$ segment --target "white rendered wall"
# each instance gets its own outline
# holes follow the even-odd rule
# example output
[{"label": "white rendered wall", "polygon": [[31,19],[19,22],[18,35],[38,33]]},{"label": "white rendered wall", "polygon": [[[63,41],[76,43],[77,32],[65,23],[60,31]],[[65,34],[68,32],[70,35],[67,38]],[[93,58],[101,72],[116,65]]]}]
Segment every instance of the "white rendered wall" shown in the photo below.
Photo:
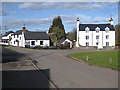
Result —
[{"label": "white rendered wall", "polygon": [[[106,42],[109,42],[109,46],[115,46],[115,31],[109,31],[107,34],[104,30],[103,33],[104,37],[103,35],[104,39],[103,37],[103,46],[106,46]],[[109,35],[109,38],[107,39],[106,40],[106,35]]]},{"label": "white rendered wall", "polygon": [[[31,47],[40,46],[45,47],[46,46],[50,46],[50,41],[48,40],[27,40],[24,42],[30,42],[30,48]],[[35,41],[35,45],[32,45],[31,42],[34,41]],[[40,45],[40,41],[43,41],[43,45]]]},{"label": "white rendered wall", "polygon": [[[79,31],[79,44],[82,46],[86,46],[86,42],[89,42],[89,46],[92,46],[92,32],[89,31],[87,34],[85,31]],[[87,41],[86,39],[86,35],[90,37],[89,38]]]},{"label": "white rendered wall", "polygon": [[[18,46],[18,43],[16,41],[17,39],[19,42],[19,46],[22,47],[22,35],[20,35],[22,34],[18,35],[18,38],[16,34],[14,38],[14,35],[12,35],[12,39],[11,42],[13,46]],[[15,45],[14,43],[15,40]],[[21,39],[20,40],[20,38],[21,38]]]},{"label": "white rendered wall", "polygon": [[[96,33],[96,31],[89,31],[87,34],[86,31],[79,31],[79,44],[82,46],[86,46],[86,42],[89,42],[89,46],[94,46],[98,46],[98,49],[99,48],[103,48],[103,46],[106,46],[106,42],[109,42],[109,46],[115,46],[115,31],[110,31],[107,33],[104,31],[99,31],[99,33]],[[87,39],[86,41],[86,35],[90,36],[89,37],[88,41]],[[106,39],[106,35],[109,35],[109,39]],[[99,39],[96,39],[96,36],[99,35]],[[99,42],[99,44],[97,45],[96,44],[96,42]]]},{"label": "white rendered wall", "polygon": [[9,39],[9,37],[11,37],[13,33],[11,33],[8,35],[1,38],[4,39]]}]

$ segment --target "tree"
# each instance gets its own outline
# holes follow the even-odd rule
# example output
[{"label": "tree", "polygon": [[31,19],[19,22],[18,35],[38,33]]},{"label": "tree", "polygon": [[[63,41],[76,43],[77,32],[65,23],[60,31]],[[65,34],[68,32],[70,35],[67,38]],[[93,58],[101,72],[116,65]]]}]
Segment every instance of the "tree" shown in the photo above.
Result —
[{"label": "tree", "polygon": [[77,34],[77,29],[75,27],[72,31],[67,33],[67,38],[72,41],[75,40],[76,40]]},{"label": "tree", "polygon": [[115,26],[116,30],[115,31],[115,42],[116,46],[119,46],[120,48],[120,24],[119,24]]},{"label": "tree", "polygon": [[49,29],[49,33],[54,33],[54,34],[51,38],[52,42],[55,43],[53,42],[57,41],[59,42],[61,39],[66,38],[64,26],[63,26],[61,17],[59,16],[55,18],[54,17],[52,24]]}]

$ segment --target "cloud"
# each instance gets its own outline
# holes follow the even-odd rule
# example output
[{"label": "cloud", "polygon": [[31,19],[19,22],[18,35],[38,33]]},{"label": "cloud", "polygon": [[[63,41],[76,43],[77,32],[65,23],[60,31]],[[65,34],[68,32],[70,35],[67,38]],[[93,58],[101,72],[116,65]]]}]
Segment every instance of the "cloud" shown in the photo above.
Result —
[{"label": "cloud", "polygon": [[8,28],[13,29],[21,28],[23,25],[24,24],[31,27],[38,27],[38,26],[42,27],[46,27],[47,25],[47,29],[51,23],[52,19],[53,18],[46,18],[38,19],[40,18],[30,19],[20,19],[10,18],[12,19],[7,19],[3,20],[3,26],[8,26]]},{"label": "cloud", "polygon": [[1,10],[0,12],[0,16],[6,16],[12,14],[12,15],[17,13],[15,11],[11,11]]},{"label": "cloud", "polygon": [[24,9],[38,10],[45,9],[58,9],[73,10],[83,10],[96,9],[103,8],[110,5],[114,5],[116,3],[114,2],[108,2],[106,3],[104,2],[105,3],[101,2],[97,3],[99,2],[94,3],[88,2],[58,2],[60,3],[56,2],[36,2],[38,3],[34,2],[30,3],[31,2],[26,2],[21,4],[20,3],[19,8]]},{"label": "cloud", "polygon": [[[22,24],[25,24],[30,27],[35,27],[33,28],[39,27],[43,28],[48,29],[52,23],[53,18],[58,16],[56,15],[52,16],[51,16],[47,18],[36,18],[30,19],[32,18],[28,19],[14,19],[16,18],[7,19],[3,20],[3,26],[8,26],[9,28],[18,29],[16,28],[20,28],[24,25]],[[106,22],[110,21],[109,20],[109,18],[101,17],[97,17],[93,18],[90,16],[79,14],[73,16],[71,15],[60,15],[64,24],[64,26],[76,26],[76,20],[78,16],[80,20],[80,23],[98,23],[103,22],[101,23]]]},{"label": "cloud", "polygon": [[0,16],[6,16],[10,13],[4,10],[1,10],[0,12]]},{"label": "cloud", "polygon": [[93,19],[93,22],[107,22],[111,19],[109,18],[101,17],[97,17]]}]

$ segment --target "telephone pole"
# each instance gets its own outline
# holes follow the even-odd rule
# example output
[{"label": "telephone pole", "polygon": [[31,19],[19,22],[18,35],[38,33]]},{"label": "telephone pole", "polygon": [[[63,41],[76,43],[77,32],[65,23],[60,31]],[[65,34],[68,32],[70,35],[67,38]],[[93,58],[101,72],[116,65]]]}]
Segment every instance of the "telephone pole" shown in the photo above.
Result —
[{"label": "telephone pole", "polygon": [[6,33],[8,29],[7,26],[3,26],[5,27],[5,33]]}]

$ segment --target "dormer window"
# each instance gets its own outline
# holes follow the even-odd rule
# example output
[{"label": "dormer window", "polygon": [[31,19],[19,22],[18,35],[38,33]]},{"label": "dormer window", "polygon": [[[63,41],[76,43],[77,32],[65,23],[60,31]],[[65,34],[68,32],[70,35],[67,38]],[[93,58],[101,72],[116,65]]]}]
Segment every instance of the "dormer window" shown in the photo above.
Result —
[{"label": "dormer window", "polygon": [[99,33],[100,29],[98,26],[95,30],[96,30],[96,33]]},{"label": "dormer window", "polygon": [[90,29],[87,27],[85,29],[86,33],[88,33]]},{"label": "dormer window", "polygon": [[110,29],[107,27],[105,29],[106,33],[108,33]]}]

